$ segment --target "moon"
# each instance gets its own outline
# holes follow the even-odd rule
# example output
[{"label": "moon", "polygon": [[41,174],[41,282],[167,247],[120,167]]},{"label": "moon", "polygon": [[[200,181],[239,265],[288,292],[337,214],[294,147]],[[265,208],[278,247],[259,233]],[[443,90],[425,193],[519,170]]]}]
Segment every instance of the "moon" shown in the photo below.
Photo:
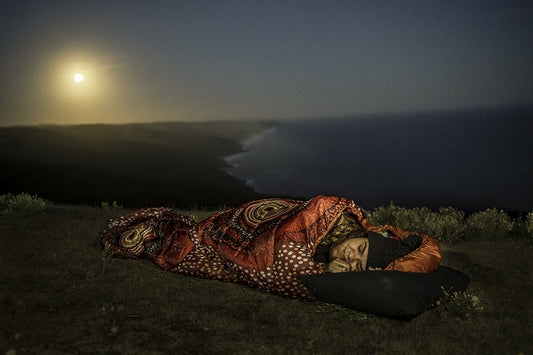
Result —
[{"label": "moon", "polygon": [[84,76],[80,73],[76,73],[74,76],[74,81],[76,82],[80,82],[84,80]]}]

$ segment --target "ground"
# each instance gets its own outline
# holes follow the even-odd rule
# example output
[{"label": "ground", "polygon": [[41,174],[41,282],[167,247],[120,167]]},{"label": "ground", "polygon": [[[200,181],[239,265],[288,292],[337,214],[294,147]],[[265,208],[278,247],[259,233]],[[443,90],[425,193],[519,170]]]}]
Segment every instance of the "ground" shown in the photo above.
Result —
[{"label": "ground", "polygon": [[532,298],[533,244],[530,239],[509,238],[505,240],[494,238],[443,245],[443,264],[465,272],[472,279],[466,294],[450,295],[450,301],[432,308],[412,319],[392,319],[358,312],[318,302],[290,300],[268,294],[260,290],[233,284],[188,277],[161,271],[147,261],[128,261],[105,256],[98,244],[98,234],[109,218],[128,212],[120,209],[105,210],[100,207],[53,205],[47,207],[43,213],[32,216],[0,216],[0,237],[2,241],[0,264],[2,270],[0,352],[12,354],[112,353],[143,354],[194,353],[310,353],[410,354],[414,353],[455,354],[527,354],[533,350]]}]

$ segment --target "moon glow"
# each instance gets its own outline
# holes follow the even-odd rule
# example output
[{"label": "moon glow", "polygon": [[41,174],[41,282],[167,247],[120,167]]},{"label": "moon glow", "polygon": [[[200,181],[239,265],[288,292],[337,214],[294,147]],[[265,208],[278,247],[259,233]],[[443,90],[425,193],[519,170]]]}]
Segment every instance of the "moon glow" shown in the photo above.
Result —
[{"label": "moon glow", "polygon": [[76,73],[74,76],[74,81],[76,82],[80,82],[84,80],[84,76],[80,73]]}]

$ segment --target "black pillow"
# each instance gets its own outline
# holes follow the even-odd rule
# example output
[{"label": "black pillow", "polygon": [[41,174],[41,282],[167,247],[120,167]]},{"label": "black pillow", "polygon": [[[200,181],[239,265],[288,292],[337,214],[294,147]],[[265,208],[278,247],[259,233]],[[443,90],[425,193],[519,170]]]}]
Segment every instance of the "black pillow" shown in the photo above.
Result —
[{"label": "black pillow", "polygon": [[317,299],[324,302],[338,304],[359,311],[393,317],[410,317],[419,314],[440,298],[444,296],[444,292],[461,292],[467,289],[469,277],[462,272],[440,265],[435,273],[416,273],[384,270],[372,271],[337,273],[330,273],[299,276],[303,283]]}]

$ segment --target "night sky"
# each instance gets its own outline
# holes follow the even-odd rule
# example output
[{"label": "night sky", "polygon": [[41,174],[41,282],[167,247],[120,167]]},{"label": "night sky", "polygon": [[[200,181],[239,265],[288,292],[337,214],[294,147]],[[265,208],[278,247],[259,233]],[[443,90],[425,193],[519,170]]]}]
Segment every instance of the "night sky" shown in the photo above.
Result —
[{"label": "night sky", "polygon": [[[177,120],[268,119],[319,117],[533,104],[533,1],[452,1],[198,1],[25,1],[2,1],[1,22],[1,44],[0,125],[41,124],[120,123]],[[78,83],[73,79],[77,72],[85,79]]]}]

